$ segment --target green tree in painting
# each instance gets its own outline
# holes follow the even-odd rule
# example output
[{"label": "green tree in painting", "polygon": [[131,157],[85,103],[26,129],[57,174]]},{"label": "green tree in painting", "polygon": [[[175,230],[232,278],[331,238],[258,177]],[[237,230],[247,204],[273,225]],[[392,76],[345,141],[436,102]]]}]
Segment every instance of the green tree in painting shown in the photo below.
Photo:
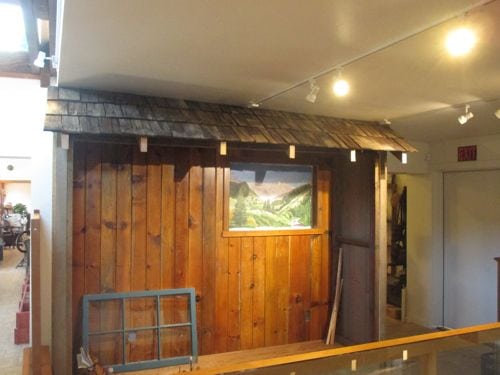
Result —
[{"label": "green tree in painting", "polygon": [[237,199],[234,209],[233,219],[232,226],[235,227],[245,227],[247,223],[247,209],[244,197],[240,195]]}]

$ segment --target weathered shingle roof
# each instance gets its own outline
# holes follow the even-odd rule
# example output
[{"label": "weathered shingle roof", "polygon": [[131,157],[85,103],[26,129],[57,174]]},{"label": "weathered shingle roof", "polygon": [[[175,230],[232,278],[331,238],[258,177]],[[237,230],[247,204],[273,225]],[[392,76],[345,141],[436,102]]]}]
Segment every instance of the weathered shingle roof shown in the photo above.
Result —
[{"label": "weathered shingle roof", "polygon": [[89,90],[48,87],[48,103],[45,121],[45,130],[64,133],[163,137],[180,139],[287,145],[291,144],[322,148],[363,149],[393,151],[416,151],[413,147],[393,132],[389,126],[371,122],[341,119],[329,117],[241,107],[174,99]]}]

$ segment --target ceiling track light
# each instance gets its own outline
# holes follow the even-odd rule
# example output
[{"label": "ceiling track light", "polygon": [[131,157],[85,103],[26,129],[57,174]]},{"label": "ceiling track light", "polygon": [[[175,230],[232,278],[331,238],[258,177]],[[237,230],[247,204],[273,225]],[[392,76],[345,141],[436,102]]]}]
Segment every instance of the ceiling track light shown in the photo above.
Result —
[{"label": "ceiling track light", "polygon": [[480,0],[470,5],[458,10],[424,26],[408,33],[400,35],[397,39],[393,39],[365,51],[348,59],[333,65],[321,71],[315,73],[308,78],[293,83],[283,89],[264,97],[257,101],[261,105],[268,101],[272,100],[306,84],[313,78],[317,79],[333,72],[343,67],[346,67],[380,52],[397,45],[409,39],[424,33],[448,22],[486,4],[496,0]]},{"label": "ceiling track light", "polygon": [[315,79],[313,78],[309,80],[310,86],[310,90],[306,97],[306,100],[311,103],[315,103],[320,88],[316,83]]},{"label": "ceiling track light", "polygon": [[334,82],[332,89],[334,93],[336,96],[341,97],[345,96],[349,93],[350,89],[350,85],[349,84],[346,80],[342,79],[342,72],[340,68],[337,72],[337,76]]},{"label": "ceiling track light", "polygon": [[468,121],[474,117],[474,114],[470,111],[470,105],[467,104],[465,107],[465,113],[457,118],[458,122],[462,125],[465,125]]}]

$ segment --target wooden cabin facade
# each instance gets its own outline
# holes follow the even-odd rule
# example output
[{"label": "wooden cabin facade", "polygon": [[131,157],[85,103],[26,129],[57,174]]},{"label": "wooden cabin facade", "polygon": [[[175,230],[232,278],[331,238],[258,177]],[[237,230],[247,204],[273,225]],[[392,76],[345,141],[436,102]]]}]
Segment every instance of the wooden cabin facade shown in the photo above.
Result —
[{"label": "wooden cabin facade", "polygon": [[[56,188],[56,200],[64,196],[68,199],[55,209],[56,235],[54,254],[54,278],[67,281],[66,287],[55,287],[54,298],[61,311],[54,311],[54,357],[69,363],[81,343],[82,296],[86,294],[195,287],[199,350],[201,355],[320,339],[325,337],[332,306],[339,246],[344,249],[343,293],[337,333],[338,339],[346,343],[360,343],[378,339],[385,310],[385,237],[386,151],[401,152],[413,151],[412,147],[393,133],[388,126],[367,122],[342,120],[325,117],[132,95],[51,87],[45,129],[58,133],[64,145],[66,135],[71,135],[69,151],[59,148],[56,154],[56,167],[63,182]],[[251,231],[228,231],[229,174],[231,162],[241,162],[309,165],[313,167],[313,224],[312,229]],[[125,347],[131,357],[143,358],[154,352],[154,342],[144,337]],[[116,316],[109,312],[100,314],[97,324],[104,328],[113,326]],[[144,304],[133,309],[136,319],[142,320],[153,307]],[[139,137],[147,137],[147,152],[141,152],[138,142]],[[356,164],[349,161],[350,149],[359,150]],[[291,160],[287,154],[289,145],[295,145],[296,157]],[[227,155],[220,155],[219,142],[227,142]],[[113,356],[112,344],[107,355]]]}]

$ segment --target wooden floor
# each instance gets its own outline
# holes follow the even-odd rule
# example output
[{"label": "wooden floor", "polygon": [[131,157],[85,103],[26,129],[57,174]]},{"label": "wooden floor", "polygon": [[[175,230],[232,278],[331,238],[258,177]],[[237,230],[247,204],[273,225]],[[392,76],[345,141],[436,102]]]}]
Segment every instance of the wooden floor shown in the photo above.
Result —
[{"label": "wooden floor", "polygon": [[389,339],[405,337],[423,334],[428,333],[435,332],[436,330],[418,325],[413,323],[405,322],[388,317],[386,317],[385,326],[385,334],[383,338],[384,340]]}]

